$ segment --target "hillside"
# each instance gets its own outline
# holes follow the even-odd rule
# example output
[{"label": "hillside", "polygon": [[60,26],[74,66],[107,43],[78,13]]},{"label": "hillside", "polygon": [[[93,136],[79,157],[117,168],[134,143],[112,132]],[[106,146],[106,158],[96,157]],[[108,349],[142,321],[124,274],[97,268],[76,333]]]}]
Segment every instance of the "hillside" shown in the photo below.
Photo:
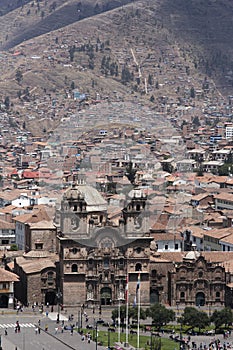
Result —
[{"label": "hillside", "polygon": [[[77,3],[76,1],[45,1],[29,1],[18,7],[12,5],[8,12],[1,16],[0,31],[2,52],[0,57],[2,69],[0,83],[2,101],[9,95],[14,104],[14,109],[19,113],[24,113],[24,109],[21,105],[26,101],[40,100],[43,95],[55,96],[58,101],[75,88],[93,99],[132,100],[137,99],[163,110],[164,103],[202,106],[203,102],[211,99],[215,101],[222,95],[226,97],[233,94],[233,23],[231,17],[233,10],[232,0],[156,0],[134,1],[121,0],[107,1],[94,1],[88,0]],[[61,110],[56,116],[62,115]]]}]

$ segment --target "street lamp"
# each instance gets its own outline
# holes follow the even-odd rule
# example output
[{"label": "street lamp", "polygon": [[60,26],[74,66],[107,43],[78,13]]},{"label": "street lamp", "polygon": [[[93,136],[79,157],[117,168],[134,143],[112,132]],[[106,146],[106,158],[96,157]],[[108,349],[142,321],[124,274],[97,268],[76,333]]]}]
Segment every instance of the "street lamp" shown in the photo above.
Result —
[{"label": "street lamp", "polygon": [[180,350],[183,350],[182,339],[183,339],[182,334],[182,319],[180,316]]},{"label": "street lamp", "polygon": [[95,334],[96,346],[96,350],[98,350],[98,335],[97,322],[96,322],[95,326],[95,330],[96,336]]},{"label": "street lamp", "polygon": [[60,321],[60,300],[62,296],[62,294],[60,290],[60,288],[59,288],[57,293],[56,294],[58,304],[58,308],[57,321],[55,322],[59,323]]},{"label": "street lamp", "polygon": [[81,306],[81,310],[78,311],[78,331],[79,333],[82,328],[82,317],[83,313],[82,308]]}]

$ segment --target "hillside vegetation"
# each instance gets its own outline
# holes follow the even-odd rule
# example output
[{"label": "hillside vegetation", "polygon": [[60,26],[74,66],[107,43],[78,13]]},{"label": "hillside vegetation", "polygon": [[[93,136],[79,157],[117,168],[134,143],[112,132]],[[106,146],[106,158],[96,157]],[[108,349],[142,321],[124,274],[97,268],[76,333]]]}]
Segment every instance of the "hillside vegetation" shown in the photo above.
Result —
[{"label": "hillside vegetation", "polygon": [[[104,97],[127,99],[133,96],[152,102],[161,100],[166,95],[174,99],[191,98],[190,89],[203,90],[203,86],[210,84],[213,95],[219,91],[226,96],[233,94],[233,24],[232,20],[233,4],[232,0],[160,0],[130,1],[125,0],[99,1],[85,0],[79,2],[71,0],[67,1],[36,0],[32,1],[2,1],[0,3],[1,12],[0,31],[0,45],[3,57],[2,72],[0,83],[3,100],[7,94],[14,98],[28,91],[38,95],[45,91],[60,94],[72,88],[76,88],[94,98],[97,93]],[[20,71],[22,77],[16,80],[16,75]],[[29,60],[33,56],[38,56],[38,59]],[[19,52],[18,57],[14,56],[15,52]]]}]

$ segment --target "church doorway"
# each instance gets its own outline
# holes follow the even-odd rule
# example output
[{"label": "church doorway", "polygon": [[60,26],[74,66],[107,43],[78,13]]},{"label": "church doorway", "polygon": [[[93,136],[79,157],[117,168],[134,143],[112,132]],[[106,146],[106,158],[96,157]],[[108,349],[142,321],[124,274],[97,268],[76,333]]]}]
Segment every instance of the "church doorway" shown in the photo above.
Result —
[{"label": "church doorway", "polygon": [[196,295],[196,306],[204,306],[205,304],[205,294],[202,292],[198,292]]},{"label": "church doorway", "polygon": [[112,301],[112,289],[109,287],[103,287],[100,292],[101,305],[111,305]]},{"label": "church doorway", "polygon": [[56,295],[55,291],[47,291],[45,294],[45,304],[46,306],[48,302],[49,305],[55,305],[56,301]]},{"label": "church doorway", "polygon": [[1,295],[0,298],[0,308],[8,308],[8,301],[9,299],[7,295]]},{"label": "church doorway", "polygon": [[159,294],[157,290],[155,290],[151,289],[150,292],[150,303],[152,304],[159,303]]}]

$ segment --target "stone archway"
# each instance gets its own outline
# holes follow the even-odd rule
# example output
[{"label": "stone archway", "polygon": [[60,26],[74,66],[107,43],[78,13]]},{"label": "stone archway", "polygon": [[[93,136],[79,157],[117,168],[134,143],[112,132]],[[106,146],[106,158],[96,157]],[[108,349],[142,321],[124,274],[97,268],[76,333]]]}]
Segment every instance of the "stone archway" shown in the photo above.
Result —
[{"label": "stone archway", "polygon": [[205,304],[205,296],[204,292],[197,292],[196,295],[196,306],[204,306]]},{"label": "stone archway", "polygon": [[112,301],[112,289],[109,287],[103,287],[100,292],[101,305],[111,305]]},{"label": "stone archway", "polygon": [[55,291],[46,291],[45,296],[45,304],[46,306],[48,302],[49,304],[50,305],[55,305],[56,301],[56,295]]}]

